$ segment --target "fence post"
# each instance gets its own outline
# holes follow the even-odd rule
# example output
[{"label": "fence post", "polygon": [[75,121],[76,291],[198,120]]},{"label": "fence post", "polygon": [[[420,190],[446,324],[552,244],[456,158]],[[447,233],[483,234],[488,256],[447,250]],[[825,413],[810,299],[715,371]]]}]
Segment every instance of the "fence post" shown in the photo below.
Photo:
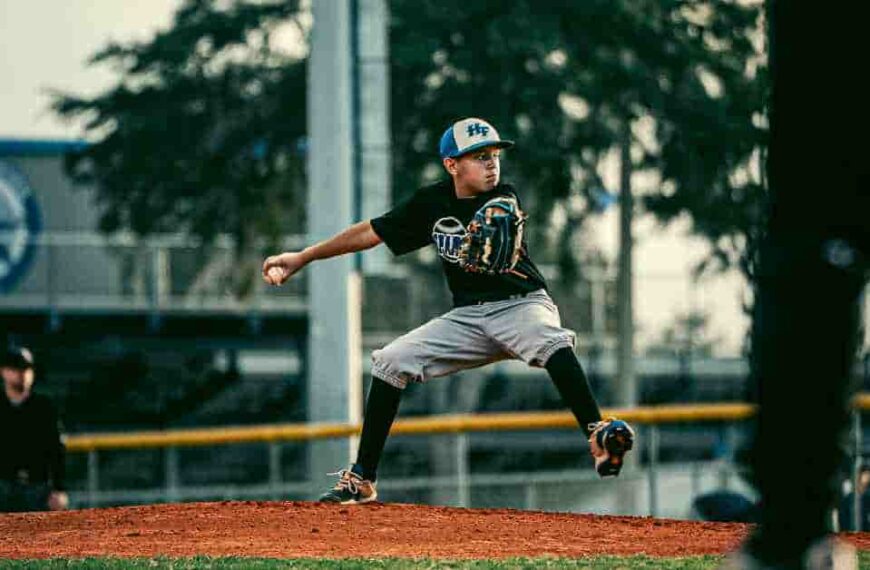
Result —
[{"label": "fence post", "polygon": [[691,464],[691,492],[693,500],[700,494],[701,483],[701,479],[700,466],[698,461],[693,461]]},{"label": "fence post", "polygon": [[176,447],[166,447],[164,453],[164,471],[166,495],[166,499],[170,502],[174,502],[178,500],[179,496],[178,487],[179,489],[179,478],[178,451]]},{"label": "fence post", "polygon": [[281,453],[282,451],[280,442],[276,441],[269,442],[269,479],[270,491],[272,500],[280,500],[281,471]]},{"label": "fence post", "polygon": [[152,282],[151,286],[152,298],[152,308],[159,309],[165,305],[165,301],[169,298],[171,291],[170,259],[167,247],[157,244],[151,246],[152,254]]},{"label": "fence post", "polygon": [[659,446],[659,428],[657,424],[649,424],[648,447],[648,474],[649,496],[649,504],[650,516],[654,517],[657,516],[657,469]]},{"label": "fence post", "polygon": [[729,461],[729,458],[734,459],[737,441],[737,429],[734,423],[723,426],[724,434],[722,438],[724,441],[724,448],[720,462],[719,479],[719,484],[722,489],[728,489],[730,485],[731,470],[733,469],[733,461]]},{"label": "fence post", "polygon": [[55,247],[51,240],[45,241],[47,264],[47,279],[46,286],[47,302],[49,310],[49,315],[47,327],[50,332],[56,332],[60,327],[60,318],[58,310],[58,301],[56,261],[56,256]]},{"label": "fence post", "polygon": [[468,434],[464,432],[458,432],[454,438],[454,445],[456,456],[455,460],[456,466],[457,493],[458,505],[462,507],[469,507],[470,499],[468,463]]},{"label": "fence post", "polygon": [[856,408],[852,411],[853,421],[853,472],[852,483],[853,495],[852,530],[857,531],[862,531],[862,506],[861,502],[862,498],[859,492],[859,483],[862,458],[862,429],[861,410]]},{"label": "fence post", "polygon": [[525,489],[524,497],[525,499],[525,510],[536,510],[538,503],[538,496],[536,484],[532,482],[527,482],[524,487]]},{"label": "fence post", "polygon": [[92,507],[96,506],[96,495],[99,489],[99,477],[98,454],[97,449],[92,449],[88,451],[87,458],[87,484],[88,506]]}]

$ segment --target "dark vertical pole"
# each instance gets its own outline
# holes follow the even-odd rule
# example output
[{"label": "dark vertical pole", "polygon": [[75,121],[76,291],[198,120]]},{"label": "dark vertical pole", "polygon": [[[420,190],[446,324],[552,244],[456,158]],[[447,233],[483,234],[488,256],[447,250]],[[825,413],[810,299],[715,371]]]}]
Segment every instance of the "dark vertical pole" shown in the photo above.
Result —
[{"label": "dark vertical pole", "polygon": [[808,545],[828,532],[844,460],[851,377],[857,349],[858,301],[865,279],[868,236],[867,164],[864,146],[852,138],[867,131],[867,115],[861,93],[853,86],[863,66],[858,57],[867,51],[856,44],[859,35],[857,5],[845,4],[820,8],[809,3],[768,0],[768,10],[772,84],[770,113],[771,137],[768,164],[770,199],[767,231],[760,255],[752,335],[751,380],[756,383],[760,409],[751,459],[763,506],[762,521],[749,546],[765,561],[795,561]]}]

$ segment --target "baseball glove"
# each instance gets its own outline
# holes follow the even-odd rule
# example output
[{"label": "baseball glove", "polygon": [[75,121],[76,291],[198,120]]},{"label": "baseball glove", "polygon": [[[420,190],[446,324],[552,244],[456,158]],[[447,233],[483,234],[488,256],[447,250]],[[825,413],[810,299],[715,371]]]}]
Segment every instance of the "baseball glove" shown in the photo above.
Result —
[{"label": "baseball glove", "polygon": [[490,200],[477,211],[468,226],[459,251],[459,265],[468,272],[491,274],[507,273],[512,271],[519,259],[522,248],[523,229],[526,216],[520,209],[516,198],[501,196]]}]

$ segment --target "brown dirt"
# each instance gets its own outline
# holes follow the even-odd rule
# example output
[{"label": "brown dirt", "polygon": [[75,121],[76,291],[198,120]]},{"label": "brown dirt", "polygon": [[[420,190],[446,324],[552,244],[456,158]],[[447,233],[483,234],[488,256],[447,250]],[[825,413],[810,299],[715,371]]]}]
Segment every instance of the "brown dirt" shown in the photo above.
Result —
[{"label": "brown dirt", "polygon": [[[452,559],[558,556],[626,555],[681,556],[724,553],[737,546],[750,528],[742,524],[693,522],[639,517],[605,516],[501,510],[467,509],[398,504],[379,504],[345,507],[303,502],[216,502],[142,506],[52,513],[0,514],[0,558],[30,558],[108,556],[241,556],[279,558],[304,557],[402,557]],[[845,535],[860,548],[870,550],[870,532]]]}]

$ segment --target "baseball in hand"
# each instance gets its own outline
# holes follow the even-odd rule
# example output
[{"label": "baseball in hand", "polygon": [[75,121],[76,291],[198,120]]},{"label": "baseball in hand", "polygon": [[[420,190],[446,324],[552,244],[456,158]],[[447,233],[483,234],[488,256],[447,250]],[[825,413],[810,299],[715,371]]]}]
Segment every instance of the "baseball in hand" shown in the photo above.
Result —
[{"label": "baseball in hand", "polygon": [[269,269],[267,274],[272,285],[280,285],[286,277],[286,273],[285,269],[281,267],[276,266]]}]

